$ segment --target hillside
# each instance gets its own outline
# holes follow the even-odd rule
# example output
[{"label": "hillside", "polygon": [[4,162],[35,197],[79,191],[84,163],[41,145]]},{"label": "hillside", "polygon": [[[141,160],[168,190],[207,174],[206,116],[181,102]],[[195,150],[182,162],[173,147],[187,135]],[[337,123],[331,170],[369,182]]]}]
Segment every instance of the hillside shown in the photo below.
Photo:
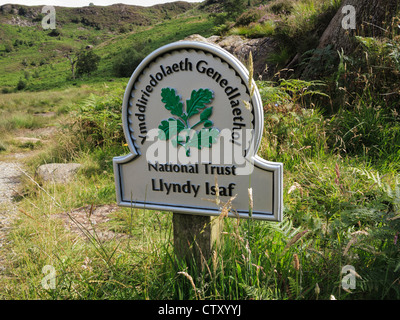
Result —
[{"label": "hillside", "polygon": [[30,7],[15,5],[5,5],[0,8],[0,86],[5,93],[15,90],[19,81],[25,82],[24,89],[29,90],[41,90],[73,84],[67,80],[71,78],[71,67],[65,55],[89,46],[101,59],[97,72],[93,73],[90,78],[83,79],[84,82],[111,79],[117,75],[113,71],[114,60],[127,48],[143,48],[143,55],[158,46],[181,39],[191,34],[196,33],[210,35],[211,25],[205,15],[194,10],[195,5],[184,2],[176,2],[148,7],[144,7],[121,5],[114,5],[106,7],[93,6],[80,8],[70,8],[56,7],[56,18],[57,28],[53,30],[44,30],[41,25],[41,21],[44,15],[40,13],[42,7]]},{"label": "hillside", "polygon": [[[149,7],[144,7],[131,5],[117,4],[109,6],[91,6],[75,8],[65,7],[56,7],[57,25],[60,28],[71,23],[79,27],[92,27],[100,30],[107,29],[111,31],[117,31],[123,28],[129,29],[135,26],[144,26],[153,24],[166,19],[170,19],[193,8],[196,4],[180,1],[175,2]],[[28,6],[8,4],[0,7],[0,23],[23,26],[40,26],[41,21],[44,16],[41,12],[43,6]]]}]

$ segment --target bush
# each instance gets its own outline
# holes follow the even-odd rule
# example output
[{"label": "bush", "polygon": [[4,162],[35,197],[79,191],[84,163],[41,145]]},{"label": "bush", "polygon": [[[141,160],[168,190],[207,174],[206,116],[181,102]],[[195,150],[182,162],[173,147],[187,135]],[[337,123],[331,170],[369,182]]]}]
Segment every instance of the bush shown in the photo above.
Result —
[{"label": "bush", "polygon": [[0,142],[0,152],[8,150],[7,149],[7,148],[5,144],[1,141]]},{"label": "bush", "polygon": [[246,11],[239,16],[236,22],[236,25],[240,26],[244,26],[248,25],[253,22],[257,22],[258,20],[262,18],[265,13],[265,12],[257,8],[253,9],[251,9],[247,11]]},{"label": "bush", "polygon": [[11,43],[9,42],[7,43],[5,43],[5,52],[8,53],[12,52],[13,51],[13,47]]},{"label": "bush", "polygon": [[288,0],[281,0],[275,2],[270,6],[270,10],[275,14],[285,14],[287,15],[291,13],[293,9],[293,7],[292,3]]},{"label": "bush", "polygon": [[90,148],[95,148],[101,146],[113,146],[117,145],[121,146],[125,140],[122,127],[121,110],[122,101],[119,96],[103,98],[92,95],[81,105],[80,105],[76,116],[77,120],[74,126],[76,133],[82,137],[82,142]]},{"label": "bush", "polygon": [[7,87],[3,87],[1,91],[3,95],[4,94],[7,94],[13,92],[13,90],[11,88]]},{"label": "bush", "polygon": [[340,110],[331,122],[331,131],[330,138],[332,147],[337,149],[344,154],[355,155],[362,155],[366,156],[373,161],[382,164],[386,161],[395,160],[392,156],[399,157],[400,153],[400,130],[399,119],[393,116],[393,111],[377,106],[370,105],[363,101],[361,101],[359,106],[357,106],[351,110]]},{"label": "bush", "polygon": [[97,70],[98,66],[99,63],[101,58],[96,54],[92,51],[82,51],[79,55],[76,66],[77,73],[78,75],[89,74]]},{"label": "bush", "polygon": [[61,35],[60,31],[57,30],[57,29],[53,29],[47,34],[52,37],[57,37]]},{"label": "bush", "polygon": [[136,68],[141,62],[146,55],[142,52],[130,47],[121,52],[121,53],[116,59],[113,65],[113,70],[116,76],[123,77],[130,77]]},{"label": "bush", "polygon": [[17,85],[17,90],[24,90],[27,86],[27,82],[22,79],[20,79]]}]

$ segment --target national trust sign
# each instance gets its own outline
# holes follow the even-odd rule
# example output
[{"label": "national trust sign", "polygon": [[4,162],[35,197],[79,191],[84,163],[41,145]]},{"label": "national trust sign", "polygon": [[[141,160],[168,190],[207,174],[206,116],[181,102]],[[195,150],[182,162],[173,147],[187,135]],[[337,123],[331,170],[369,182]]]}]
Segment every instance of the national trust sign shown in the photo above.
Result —
[{"label": "national trust sign", "polygon": [[267,161],[256,155],[261,139],[264,121],[261,98],[253,80],[249,81],[249,72],[234,56],[217,46],[200,42],[181,41],[164,46],[147,56],[134,72],[127,86],[123,103],[123,128],[131,154],[114,158],[114,170],[118,205],[122,206],[187,214],[212,216],[219,215],[222,204],[230,200],[232,205],[231,217],[249,218],[274,221],[282,221],[283,165]]}]

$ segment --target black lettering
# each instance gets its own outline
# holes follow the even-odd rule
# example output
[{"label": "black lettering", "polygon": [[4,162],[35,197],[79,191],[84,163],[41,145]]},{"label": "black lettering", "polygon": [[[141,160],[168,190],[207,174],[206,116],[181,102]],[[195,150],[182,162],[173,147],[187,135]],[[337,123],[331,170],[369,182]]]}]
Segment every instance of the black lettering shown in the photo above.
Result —
[{"label": "black lettering", "polygon": [[163,77],[163,74],[159,72],[159,73],[156,74],[156,78],[158,81],[162,81]]},{"label": "black lettering", "polygon": [[[238,123],[237,122],[233,123],[234,127],[232,129],[232,131],[237,130],[243,129],[241,128],[246,126],[246,124],[244,123]],[[241,117],[235,117],[235,119],[237,118],[241,118],[243,121],[243,118]]]},{"label": "black lettering", "polygon": [[225,92],[229,98],[229,96],[230,96],[237,91],[238,91],[238,88],[232,88],[231,86],[227,86],[229,87],[226,87]]},{"label": "black lettering", "polygon": [[147,139],[147,136],[139,135],[139,138],[143,139],[141,140],[141,144],[143,145]]},{"label": "black lettering", "polygon": [[223,88],[225,88],[228,83],[229,82],[225,79],[222,79],[220,82],[220,86]]},{"label": "black lettering", "polygon": [[146,106],[138,104],[135,105],[138,107],[139,112],[144,113],[146,112]]},{"label": "black lettering", "polygon": [[203,64],[208,65],[208,63],[206,61],[202,60],[198,62],[196,66],[196,70],[200,73],[205,73],[206,71],[205,67],[201,67],[199,66]]},{"label": "black lettering", "polygon": [[147,134],[147,130],[146,125],[144,122],[141,122],[139,125],[141,135],[142,134]]},{"label": "black lettering", "polygon": [[192,71],[192,64],[187,57],[185,60],[185,71]]},{"label": "black lettering", "polygon": [[136,113],[135,115],[138,119],[140,122],[144,122],[145,120],[145,115],[141,113]]},{"label": "black lettering", "polygon": [[153,164],[149,162],[148,165],[148,169],[150,172],[152,167],[155,171],[158,171],[158,163]]},{"label": "black lettering", "polygon": [[161,178],[159,181],[159,185],[160,185],[158,189],[157,187],[156,180],[154,179],[152,179],[152,190],[155,191],[163,191],[163,181]]},{"label": "black lettering", "polygon": [[[164,69],[163,65],[160,65],[160,69],[161,69],[163,75],[166,77],[167,75]],[[160,81],[162,80],[161,78]]]},{"label": "black lettering", "polygon": [[232,114],[236,116],[242,115],[241,114],[241,109],[239,108],[235,108],[232,110]]},{"label": "black lettering", "polygon": [[150,75],[150,80],[151,78],[150,83],[150,84],[152,87],[156,87],[158,83],[156,79],[155,79],[153,75]]}]

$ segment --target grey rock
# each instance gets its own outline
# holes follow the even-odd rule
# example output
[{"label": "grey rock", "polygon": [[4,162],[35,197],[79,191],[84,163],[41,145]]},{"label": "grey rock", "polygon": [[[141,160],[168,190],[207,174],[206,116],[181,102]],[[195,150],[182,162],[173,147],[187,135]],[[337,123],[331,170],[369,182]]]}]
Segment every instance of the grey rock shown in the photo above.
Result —
[{"label": "grey rock", "polygon": [[52,181],[58,183],[68,182],[68,181],[72,180],[80,168],[82,164],[72,163],[63,164],[55,163],[47,164],[39,166],[36,171],[36,175],[40,180],[45,181]]},{"label": "grey rock", "polygon": [[275,40],[269,37],[250,39],[235,35],[223,37],[214,35],[208,38],[205,38],[197,34],[196,33],[184,39],[188,41],[193,41],[206,42],[218,45],[232,54],[237,58],[245,65],[247,66],[250,53],[251,51],[253,59],[254,80],[263,79],[269,79],[274,75],[276,71],[273,65],[268,65],[268,57],[272,55],[278,46]]}]

